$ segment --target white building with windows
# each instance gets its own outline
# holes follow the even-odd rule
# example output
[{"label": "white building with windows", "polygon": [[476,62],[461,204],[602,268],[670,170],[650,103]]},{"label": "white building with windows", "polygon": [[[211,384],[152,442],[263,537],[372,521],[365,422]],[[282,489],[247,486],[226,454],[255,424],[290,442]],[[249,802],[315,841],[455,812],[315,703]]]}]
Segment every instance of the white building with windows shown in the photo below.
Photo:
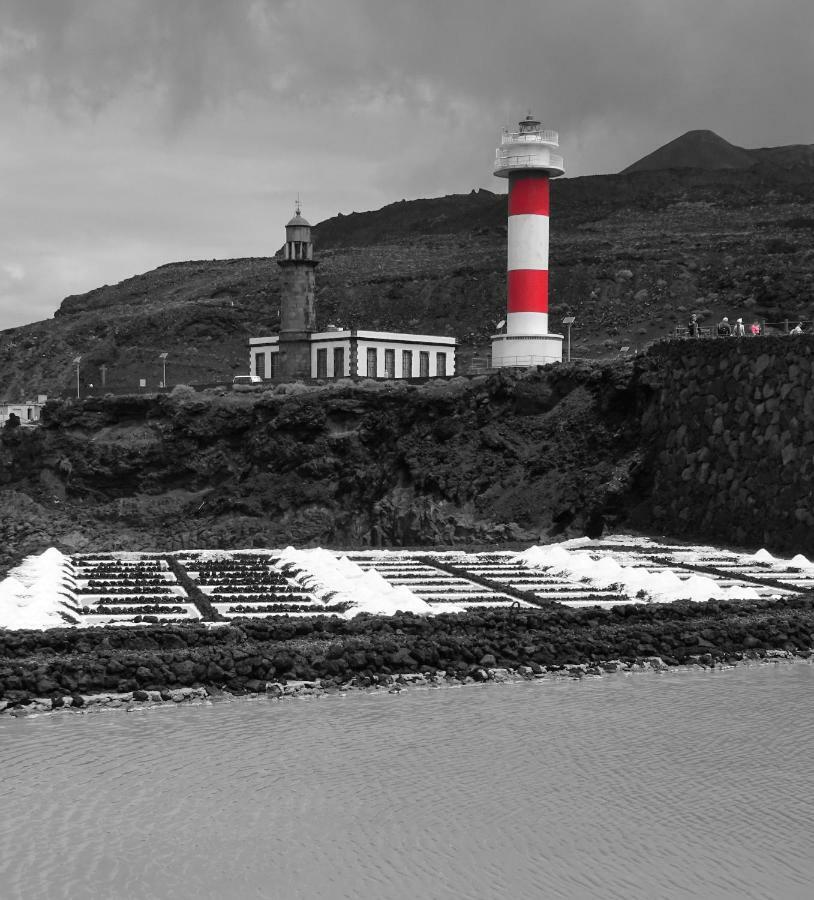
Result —
[{"label": "white building with windows", "polygon": [[[444,336],[357,330],[333,330],[310,334],[311,364],[311,378],[367,377],[385,379],[401,379],[447,377],[455,374],[456,354],[456,339]],[[250,339],[250,374],[266,379],[278,378],[279,335]]]},{"label": "white building with windows", "polygon": [[249,338],[250,374],[266,380],[286,381],[304,377],[317,378],[367,377],[385,379],[437,378],[455,376],[457,339],[448,336],[339,329],[330,326],[323,333],[313,330],[315,319],[315,268],[318,262],[314,257],[309,224],[301,215],[298,205],[295,216],[286,227],[286,246],[278,263],[282,269],[281,326],[280,335]]}]

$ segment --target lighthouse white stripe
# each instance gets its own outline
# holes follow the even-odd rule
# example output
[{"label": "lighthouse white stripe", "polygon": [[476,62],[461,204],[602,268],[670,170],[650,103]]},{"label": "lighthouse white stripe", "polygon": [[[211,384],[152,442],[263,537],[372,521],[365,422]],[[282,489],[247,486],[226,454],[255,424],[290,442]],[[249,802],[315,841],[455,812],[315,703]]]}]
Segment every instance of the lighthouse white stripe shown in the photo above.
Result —
[{"label": "lighthouse white stripe", "polygon": [[525,312],[507,313],[507,334],[511,336],[516,336],[525,335],[529,336],[536,335],[544,335],[548,333],[548,313]]},{"label": "lighthouse white stripe", "polygon": [[522,269],[548,270],[549,217],[545,215],[524,214],[508,216],[508,253],[507,270]]}]

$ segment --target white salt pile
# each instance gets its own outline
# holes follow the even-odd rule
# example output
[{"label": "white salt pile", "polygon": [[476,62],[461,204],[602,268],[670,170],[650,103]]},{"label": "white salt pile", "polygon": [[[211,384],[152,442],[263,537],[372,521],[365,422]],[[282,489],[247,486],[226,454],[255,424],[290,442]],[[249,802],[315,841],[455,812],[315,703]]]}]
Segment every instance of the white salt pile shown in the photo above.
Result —
[{"label": "white salt pile", "polygon": [[770,552],[763,548],[754,553],[752,557],[755,561],[762,562],[768,562],[770,563],[775,561],[775,558]]},{"label": "white salt pile", "polygon": [[[682,580],[671,569],[655,572],[651,572],[644,568],[623,566],[611,557],[585,549],[572,550],[561,543],[543,546],[534,546],[514,557],[515,561],[531,568],[542,568],[597,589],[606,589],[618,586],[620,591],[631,597],[664,603],[685,599],[700,603],[709,599],[758,599],[758,594],[751,588],[725,588],[711,578],[695,574]],[[588,543],[580,543],[580,547],[589,547]]]},{"label": "white salt pile", "polygon": [[[398,610],[425,615],[435,613],[433,607],[404,586],[395,586],[386,581],[380,573],[373,568],[365,570],[345,556],[337,557],[322,548],[299,550],[289,547],[281,553],[280,565],[290,563],[304,572],[296,578],[299,583],[315,592],[318,597],[328,603],[351,603],[352,607],[342,615],[346,618],[352,618],[361,613],[369,613],[379,615],[394,615]],[[444,612],[464,612],[464,607],[451,607],[445,604]]]},{"label": "white salt pile", "polygon": [[66,622],[59,614],[63,592],[63,567],[66,557],[53,547],[39,555],[26,557],[20,565],[11,570],[9,574],[0,584],[0,628],[17,629],[41,629],[64,626]]}]

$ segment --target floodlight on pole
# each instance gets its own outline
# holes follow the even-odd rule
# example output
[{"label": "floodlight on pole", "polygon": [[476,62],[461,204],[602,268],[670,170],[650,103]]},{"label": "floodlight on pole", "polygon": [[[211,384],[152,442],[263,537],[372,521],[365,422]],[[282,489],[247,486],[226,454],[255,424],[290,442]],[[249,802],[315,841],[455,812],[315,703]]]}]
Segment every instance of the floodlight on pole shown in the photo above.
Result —
[{"label": "floodlight on pole", "polygon": [[168,352],[164,352],[159,355],[159,357],[162,361],[162,380],[161,387],[166,388],[166,363],[168,355]]},{"label": "floodlight on pole", "polygon": [[76,383],[77,399],[81,398],[80,397],[80,371],[81,355],[74,358],[73,362],[76,367]]},{"label": "floodlight on pole", "polygon": [[562,322],[567,328],[567,361],[571,361],[571,328],[575,321],[575,316],[568,316],[563,318]]}]

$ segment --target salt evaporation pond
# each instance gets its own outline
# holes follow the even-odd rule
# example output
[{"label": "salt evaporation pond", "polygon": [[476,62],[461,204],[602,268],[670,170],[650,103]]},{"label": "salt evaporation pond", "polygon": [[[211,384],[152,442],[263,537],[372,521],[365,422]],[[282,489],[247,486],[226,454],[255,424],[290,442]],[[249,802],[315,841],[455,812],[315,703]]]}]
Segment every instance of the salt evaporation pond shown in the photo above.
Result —
[{"label": "salt evaporation pond", "polygon": [[351,618],[362,613],[391,615],[400,610],[425,615],[505,608],[532,608],[555,601],[571,608],[595,605],[610,607],[623,603],[723,600],[735,602],[793,596],[814,589],[814,565],[800,553],[789,560],[775,558],[765,549],[749,554],[710,547],[666,543],[640,536],[614,535],[596,540],[581,538],[530,548],[522,552],[496,551],[479,553],[433,548],[422,551],[374,550],[329,551],[322,549],[187,550],[176,553],[123,552],[64,555],[54,548],[25,559],[0,581],[0,629],[136,625],[147,621],[186,624],[203,620],[327,615]]},{"label": "salt evaporation pond", "polygon": [[612,898],[809,898],[814,880],[814,812],[809,789],[814,780],[814,664],[745,665],[727,670],[617,676],[573,682],[480,686],[282,702],[247,700],[196,707],[70,714],[0,721],[4,793],[0,832],[0,882],[3,898],[332,898],[395,900],[523,897]]}]

